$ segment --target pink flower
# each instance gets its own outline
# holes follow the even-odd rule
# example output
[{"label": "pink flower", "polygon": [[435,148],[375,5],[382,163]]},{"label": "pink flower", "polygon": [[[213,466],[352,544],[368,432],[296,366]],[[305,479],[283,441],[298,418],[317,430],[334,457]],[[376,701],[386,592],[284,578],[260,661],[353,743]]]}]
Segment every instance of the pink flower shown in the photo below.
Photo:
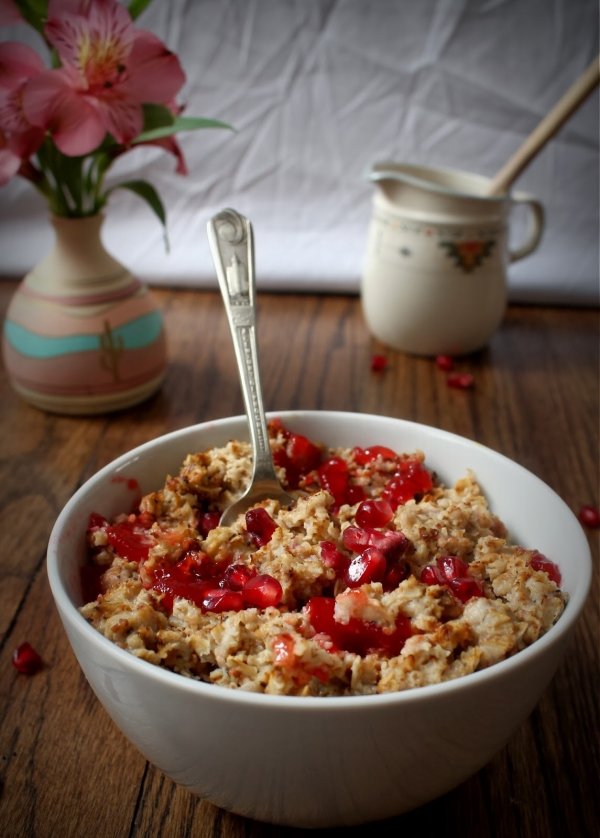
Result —
[{"label": "pink flower", "polygon": [[28,82],[44,71],[44,64],[36,52],[27,46],[19,43],[5,42],[0,45],[0,185],[3,185],[15,175],[20,168],[21,162],[37,151],[44,138],[44,130],[31,125],[25,117],[22,104],[23,92]]},{"label": "pink flower", "polygon": [[17,174],[21,164],[21,157],[11,150],[8,138],[0,128],[0,186],[5,185],[13,176]]},{"label": "pink flower", "polygon": [[166,104],[172,101],[186,79],[177,57],[153,34],[136,28],[124,6],[115,0],[50,0],[45,34],[48,40],[56,49],[61,61],[61,68],[44,72],[32,79],[24,91],[23,102],[24,113],[32,124],[50,131],[57,146],[64,154],[72,156],[84,155],[96,149],[108,132],[119,144],[129,144],[143,129],[142,105],[146,103]]},{"label": "pink flower", "polygon": [[153,145],[161,148],[171,154],[176,158],[177,164],[175,170],[177,174],[183,175],[187,175],[189,172],[183,152],[179,143],[174,136],[170,136],[160,139],[156,139],[142,144],[145,145]]},{"label": "pink flower", "polygon": [[14,1],[15,0],[0,0],[0,26],[7,26],[22,21],[23,19],[19,10]]}]

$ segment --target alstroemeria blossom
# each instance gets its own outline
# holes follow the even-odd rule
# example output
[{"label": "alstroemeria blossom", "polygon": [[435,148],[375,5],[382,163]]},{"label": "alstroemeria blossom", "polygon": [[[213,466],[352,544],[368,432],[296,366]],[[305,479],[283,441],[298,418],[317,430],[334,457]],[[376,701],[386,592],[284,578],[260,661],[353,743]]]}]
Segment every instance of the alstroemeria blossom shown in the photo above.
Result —
[{"label": "alstroemeria blossom", "polygon": [[17,175],[27,180],[47,201],[50,212],[58,217],[79,218],[100,213],[116,189],[125,189],[143,199],[166,229],[166,212],[159,194],[149,181],[139,177],[107,183],[107,175],[116,158],[141,146],[156,146],[175,156],[177,174],[188,174],[185,158],[175,134],[207,128],[231,128],[227,124],[211,118],[182,116],[182,107],[175,99],[186,79],[178,59],[154,34],[137,28],[133,22],[148,4],[148,0],[127,3],[109,0],[0,0],[0,25],[17,21],[30,25],[37,34],[42,34],[52,51],[45,63],[31,47],[18,43],[0,42],[0,187]]},{"label": "alstroemeria blossom", "polygon": [[23,20],[22,16],[18,8],[14,2],[14,0],[0,0],[0,26],[7,26],[19,22]]},{"label": "alstroemeria blossom", "polygon": [[153,34],[136,28],[124,6],[114,0],[50,0],[45,35],[56,49],[62,64],[60,69],[47,71],[32,79],[24,92],[23,107],[28,120],[34,125],[49,130],[58,148],[65,154],[75,156],[84,155],[96,149],[107,132],[119,143],[127,145],[143,130],[142,105],[146,103],[166,104],[172,101],[186,79],[177,57]]},{"label": "alstroemeria blossom", "polygon": [[6,184],[19,170],[21,163],[21,158],[10,147],[8,138],[0,128],[0,186]]},{"label": "alstroemeria blossom", "polygon": [[31,125],[23,113],[22,102],[23,91],[27,83],[45,70],[43,62],[36,52],[28,46],[13,41],[0,44],[0,185],[3,185],[15,175],[20,168],[21,162],[37,151],[43,140],[44,130]]}]

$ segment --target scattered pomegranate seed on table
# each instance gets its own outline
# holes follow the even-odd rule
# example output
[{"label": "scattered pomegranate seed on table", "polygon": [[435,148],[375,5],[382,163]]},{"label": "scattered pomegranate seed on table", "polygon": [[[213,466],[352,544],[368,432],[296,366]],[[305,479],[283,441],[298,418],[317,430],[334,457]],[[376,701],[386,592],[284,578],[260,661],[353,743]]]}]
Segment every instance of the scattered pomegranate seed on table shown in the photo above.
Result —
[{"label": "scattered pomegranate seed on table", "polygon": [[596,507],[589,505],[583,505],[580,510],[578,516],[580,523],[585,526],[591,528],[596,528],[600,527],[600,510]]},{"label": "scattered pomegranate seed on table", "polygon": [[34,648],[28,642],[24,642],[15,649],[12,656],[12,663],[15,669],[22,674],[31,675],[35,673],[42,668],[43,664],[42,658]]},{"label": "scattered pomegranate seed on table", "polygon": [[454,360],[451,356],[447,355],[437,355],[435,361],[437,366],[440,370],[448,372],[454,370]]},{"label": "scattered pomegranate seed on table", "polygon": [[385,370],[388,366],[388,360],[386,356],[382,354],[374,354],[371,359],[371,370],[374,372],[381,372]]},{"label": "scattered pomegranate seed on table", "polygon": [[448,376],[446,380],[449,387],[464,390],[473,388],[475,382],[473,374],[468,373],[456,373]]}]

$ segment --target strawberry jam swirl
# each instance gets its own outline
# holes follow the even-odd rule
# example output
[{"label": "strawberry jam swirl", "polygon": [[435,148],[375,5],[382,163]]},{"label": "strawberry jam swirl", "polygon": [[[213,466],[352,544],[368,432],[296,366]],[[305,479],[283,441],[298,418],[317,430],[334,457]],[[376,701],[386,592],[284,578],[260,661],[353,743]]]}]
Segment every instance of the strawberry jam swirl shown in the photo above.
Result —
[{"label": "strawberry jam swirl", "polygon": [[134,510],[110,520],[98,513],[91,514],[87,534],[89,560],[82,574],[85,618],[107,638],[140,658],[180,674],[225,687],[283,695],[344,696],[399,691],[450,680],[480,670],[519,652],[546,632],[560,616],[566,604],[557,563],[537,550],[513,543],[503,523],[492,513],[474,475],[468,473],[452,487],[444,486],[426,464],[423,452],[399,453],[375,442],[370,447],[328,448],[272,420],[269,425],[270,443],[281,482],[298,496],[291,508],[281,508],[275,500],[262,501],[226,528],[219,525],[221,511],[245,489],[252,468],[249,444],[233,440],[223,447],[188,455],[175,476],[167,476],[163,487],[143,497]]}]

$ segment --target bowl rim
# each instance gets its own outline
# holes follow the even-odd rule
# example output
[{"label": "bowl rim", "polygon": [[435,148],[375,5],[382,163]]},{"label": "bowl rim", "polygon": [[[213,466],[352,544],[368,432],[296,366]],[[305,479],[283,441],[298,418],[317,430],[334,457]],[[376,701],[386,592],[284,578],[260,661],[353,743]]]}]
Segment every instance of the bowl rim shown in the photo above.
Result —
[{"label": "bowl rim", "polygon": [[380,706],[404,705],[416,701],[426,702],[485,682],[489,683],[526,667],[531,659],[541,655],[555,645],[565,641],[578,620],[587,600],[591,584],[592,568],[591,552],[587,538],[576,516],[557,492],[528,469],[496,450],[471,439],[438,427],[396,417],[350,411],[314,410],[272,410],[266,416],[291,422],[295,419],[328,417],[334,420],[346,420],[360,416],[361,420],[390,421],[411,429],[417,428],[447,440],[475,446],[490,456],[515,468],[551,493],[572,519],[580,534],[581,574],[575,595],[570,595],[562,616],[541,638],[514,655],[489,667],[449,681],[379,694],[343,696],[299,696],[277,695],[225,687],[185,676],[139,658],[102,635],[81,615],[62,583],[59,570],[58,542],[72,510],[91,486],[95,485],[158,445],[164,445],[176,439],[215,427],[222,429],[247,422],[245,414],[212,419],[170,431],[143,443],[113,459],[88,478],[71,496],[57,517],[49,537],[46,560],[46,571],[55,605],[63,621],[99,651],[134,673],[176,690],[212,700],[292,710],[317,708],[330,712],[368,710]]}]

